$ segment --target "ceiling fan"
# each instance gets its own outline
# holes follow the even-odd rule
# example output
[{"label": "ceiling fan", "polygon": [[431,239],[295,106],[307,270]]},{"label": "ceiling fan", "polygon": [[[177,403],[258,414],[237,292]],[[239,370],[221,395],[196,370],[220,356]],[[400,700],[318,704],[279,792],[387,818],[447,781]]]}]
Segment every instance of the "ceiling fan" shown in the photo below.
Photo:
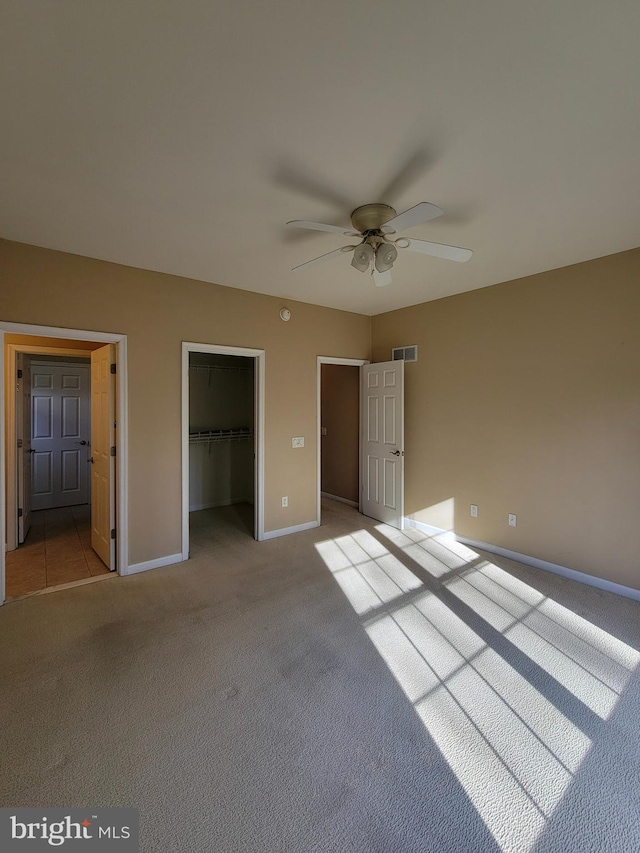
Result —
[{"label": "ceiling fan", "polygon": [[355,209],[351,215],[352,229],[328,224],[302,220],[288,221],[285,226],[338,233],[351,237],[361,237],[360,242],[339,248],[292,268],[297,270],[324,262],[341,254],[353,251],[352,266],[362,272],[370,271],[377,287],[391,284],[391,271],[398,255],[398,249],[425,254],[460,262],[467,261],[472,255],[472,250],[426,241],[401,237],[391,238],[401,230],[413,227],[442,215],[444,211],[432,203],[422,202],[398,215],[392,206],[379,203],[363,205]]}]

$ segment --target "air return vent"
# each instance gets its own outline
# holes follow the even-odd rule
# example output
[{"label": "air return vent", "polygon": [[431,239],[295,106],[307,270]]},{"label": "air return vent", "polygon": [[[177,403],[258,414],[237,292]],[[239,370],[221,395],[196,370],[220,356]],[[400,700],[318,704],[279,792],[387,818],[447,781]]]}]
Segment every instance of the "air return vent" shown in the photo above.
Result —
[{"label": "air return vent", "polygon": [[418,349],[417,345],[393,348],[392,353],[392,360],[403,360],[406,362],[417,362],[418,358]]}]

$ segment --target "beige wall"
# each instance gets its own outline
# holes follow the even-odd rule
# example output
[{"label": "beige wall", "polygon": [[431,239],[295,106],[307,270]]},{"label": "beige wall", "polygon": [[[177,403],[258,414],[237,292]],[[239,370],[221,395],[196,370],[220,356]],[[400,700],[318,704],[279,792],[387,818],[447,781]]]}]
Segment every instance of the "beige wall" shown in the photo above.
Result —
[{"label": "beige wall", "polygon": [[322,491],[357,503],[359,486],[359,370],[357,366],[327,364],[321,364],[321,422],[328,432],[321,439],[321,469]]},{"label": "beige wall", "polygon": [[[640,589],[640,329],[640,250],[635,250],[375,317],[372,322],[373,360],[391,359],[391,346],[419,344],[419,363],[406,365],[406,514],[426,522],[454,527],[457,533]],[[517,528],[507,526],[507,513],[517,513]],[[470,518],[470,503],[479,505],[479,518]]]},{"label": "beige wall", "polygon": [[[0,320],[128,334],[129,350],[130,486],[130,564],[179,552],[181,543],[180,362],[182,340],[266,349],[265,528],[271,530],[314,520],[316,491],[316,355],[369,358],[372,332],[374,360],[389,360],[392,346],[419,344],[419,363],[406,365],[406,514],[437,525],[455,526],[457,533],[639,588],[637,514],[640,503],[640,351],[640,249],[372,318],[286,301],[294,316],[288,324],[277,316],[284,300],[0,240]],[[305,435],[305,449],[291,449],[291,436]],[[507,512],[518,514],[518,527],[507,527]],[[469,503],[479,504],[479,519],[469,517]],[[281,495],[289,496],[289,508],[280,508]]]},{"label": "beige wall", "polygon": [[[0,240],[0,320],[117,333],[128,335],[129,381],[129,481],[130,563],[146,561],[181,551],[181,344],[182,340],[262,349],[266,350],[265,472],[265,530],[271,530],[301,524],[316,519],[316,359],[318,355],[369,358],[370,324],[369,317],[309,305]],[[286,303],[293,313],[288,324],[279,319],[279,309]],[[305,436],[305,448],[292,450],[291,436]],[[289,507],[281,508],[282,495],[289,496]]]}]

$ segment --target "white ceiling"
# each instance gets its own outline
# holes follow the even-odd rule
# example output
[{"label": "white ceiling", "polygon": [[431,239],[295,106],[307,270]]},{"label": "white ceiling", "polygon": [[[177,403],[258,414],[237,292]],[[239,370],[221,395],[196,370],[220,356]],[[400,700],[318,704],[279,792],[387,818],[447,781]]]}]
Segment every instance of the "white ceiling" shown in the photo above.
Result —
[{"label": "white ceiling", "polygon": [[[140,267],[367,314],[374,314],[635,247],[640,244],[640,4],[635,0],[538,0],[534,2],[435,0],[261,0],[4,0],[0,36],[1,237]],[[348,256],[293,274],[291,267],[349,242],[336,234],[284,230],[284,221],[300,218],[349,225],[349,212],[360,204],[385,201],[400,211],[426,200],[445,209],[443,217],[412,229],[409,236],[473,248],[474,258],[463,264],[402,252],[390,287],[380,288],[350,266]]]}]

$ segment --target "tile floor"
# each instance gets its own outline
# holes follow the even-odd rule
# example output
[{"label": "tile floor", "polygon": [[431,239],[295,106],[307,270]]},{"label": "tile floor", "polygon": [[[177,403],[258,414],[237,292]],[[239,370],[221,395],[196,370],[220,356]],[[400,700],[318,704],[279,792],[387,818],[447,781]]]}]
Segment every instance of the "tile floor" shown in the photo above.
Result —
[{"label": "tile floor", "polygon": [[6,598],[26,595],[45,588],[90,578],[110,572],[91,547],[90,505],[81,505],[33,512],[31,527],[24,544],[6,555]]}]

